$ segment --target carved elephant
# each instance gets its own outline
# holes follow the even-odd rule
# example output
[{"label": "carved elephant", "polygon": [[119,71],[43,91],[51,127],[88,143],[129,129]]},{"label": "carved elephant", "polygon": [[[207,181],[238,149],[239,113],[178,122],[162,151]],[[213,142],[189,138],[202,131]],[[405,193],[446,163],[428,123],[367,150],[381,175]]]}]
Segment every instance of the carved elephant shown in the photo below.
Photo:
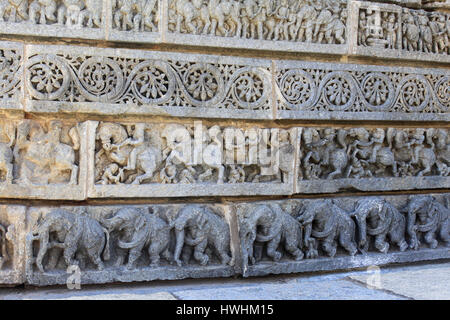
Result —
[{"label": "carved elephant", "polygon": [[116,263],[117,266],[122,265],[128,252],[128,258],[127,269],[134,269],[137,259],[141,256],[143,248],[147,246],[151,262],[151,266],[158,266],[161,253],[164,258],[170,262],[172,261],[172,257],[169,251],[170,234],[170,230],[168,225],[165,221],[154,214],[148,213],[141,209],[128,207],[118,210],[110,219],[105,219],[101,222],[107,227],[110,232],[115,231],[119,231],[120,237],[118,241],[118,259]]},{"label": "carved elephant", "polygon": [[316,248],[316,240],[320,241],[323,249],[328,256],[334,257],[337,251],[337,241],[352,256],[357,253],[357,247],[355,241],[355,224],[348,214],[331,200],[317,200],[301,206],[297,220],[304,226],[304,242],[308,247],[307,258],[314,258],[318,257],[318,252]]},{"label": "carved elephant", "polygon": [[234,260],[230,256],[230,232],[229,227],[225,221],[219,215],[215,213],[209,208],[205,206],[195,205],[186,205],[178,212],[176,218],[171,222],[170,226],[175,228],[176,240],[176,246],[174,256],[175,261],[180,267],[182,264],[180,257],[184,244],[194,247],[194,258],[202,265],[207,265],[210,258],[205,252],[207,246],[211,247],[219,257],[222,264],[234,265]]},{"label": "carved elephant", "polygon": [[436,200],[433,196],[426,195],[414,196],[410,198],[406,207],[407,215],[407,232],[410,237],[410,248],[417,250],[421,244],[419,240],[420,234],[424,234],[424,241],[432,248],[436,248],[438,244],[436,237],[438,235],[440,239],[444,242],[446,246],[450,246],[449,223],[449,214],[450,210]]},{"label": "carved elephant", "polygon": [[249,263],[254,264],[256,260],[253,253],[255,242],[267,242],[267,255],[275,261],[281,260],[282,253],[277,250],[280,244],[283,244],[286,251],[293,256],[295,260],[301,260],[304,256],[302,250],[303,246],[302,239],[302,229],[300,224],[289,214],[284,211],[278,204],[266,205],[258,205],[254,210],[249,210],[241,219],[239,226],[240,237],[242,240],[242,250],[244,266]]},{"label": "carved elephant", "polygon": [[104,270],[104,265],[100,257],[103,251],[103,260],[109,260],[109,234],[107,230],[101,226],[98,221],[83,214],[76,214],[64,209],[55,209],[40,220],[33,230],[29,240],[39,240],[39,251],[36,260],[36,265],[41,272],[44,272],[43,260],[48,250],[55,247],[63,249],[63,256],[67,266],[80,263],[73,257],[84,258],[86,254],[93,263],[97,266],[98,270]]},{"label": "carved elephant", "polygon": [[387,253],[390,245],[385,238],[389,238],[390,242],[396,244],[400,249],[400,251],[405,251],[408,247],[405,238],[406,223],[405,218],[392,204],[381,198],[377,197],[373,198],[365,198],[361,199],[356,202],[354,211],[350,213],[350,217],[355,217],[358,226],[359,244],[360,249],[365,253],[369,248],[370,236],[375,238],[375,248],[383,253]]}]

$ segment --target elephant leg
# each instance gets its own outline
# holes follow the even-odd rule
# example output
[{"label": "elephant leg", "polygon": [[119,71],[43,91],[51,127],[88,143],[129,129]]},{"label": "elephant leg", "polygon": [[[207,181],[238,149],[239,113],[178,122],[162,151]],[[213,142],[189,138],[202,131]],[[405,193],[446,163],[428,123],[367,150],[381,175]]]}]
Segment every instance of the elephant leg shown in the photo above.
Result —
[{"label": "elephant leg", "polygon": [[335,240],[334,239],[334,234],[333,237],[331,236],[328,237],[323,240],[322,246],[326,254],[330,257],[334,257],[336,253],[337,249],[337,244]]},{"label": "elephant leg", "polygon": [[339,242],[342,247],[352,256],[353,256],[356,254],[358,250],[356,245],[352,239],[352,234],[344,232],[341,232],[339,236]]},{"label": "elephant leg", "polygon": [[160,259],[161,248],[161,244],[156,241],[152,242],[148,249],[148,251],[150,259],[151,264],[149,265],[152,267],[156,267],[159,265]]},{"label": "elephant leg", "polygon": [[206,239],[201,242],[201,243],[196,246],[195,245],[194,254],[194,258],[203,266],[208,264],[209,260],[209,259],[208,255],[204,254],[204,252],[206,248],[208,242],[207,239]]},{"label": "elephant leg", "polygon": [[59,248],[53,248],[49,250],[49,254],[48,267],[49,269],[53,269],[57,267],[59,260],[60,254],[61,256],[62,250]]},{"label": "elephant leg", "polygon": [[281,233],[279,234],[267,243],[267,255],[275,261],[279,261],[281,259],[282,255],[277,249],[279,245],[281,238]]},{"label": "elephant leg", "polygon": [[424,235],[424,239],[425,241],[429,246],[429,247],[433,249],[437,247],[438,243],[436,239],[435,238],[435,234],[434,230],[429,232],[428,232]]},{"label": "elephant leg", "polygon": [[171,254],[169,250],[169,248],[166,248],[162,253],[163,258],[172,264],[173,262],[173,256]]},{"label": "elephant leg", "polygon": [[231,259],[231,257],[227,254],[228,248],[222,244],[221,243],[219,240],[216,240],[214,246],[219,257],[220,257],[221,263],[222,265],[226,265],[230,263]]},{"label": "elephant leg", "polygon": [[76,245],[71,246],[67,245],[64,250],[64,254],[63,254],[65,262],[67,267],[73,265],[78,265],[78,261],[74,261],[74,256],[76,252],[77,248]]},{"label": "elephant leg", "polygon": [[297,242],[296,239],[292,239],[287,238],[285,241],[285,250],[291,254],[294,258],[296,260],[302,260],[304,256],[303,252],[298,248],[298,240]]},{"label": "elephant leg", "polygon": [[102,249],[104,246],[103,244],[101,247],[100,245],[100,250],[96,247],[92,248],[87,251],[87,253],[92,262],[96,265],[98,270],[100,271],[104,269],[104,265],[100,257]]},{"label": "elephant leg", "polygon": [[386,240],[386,234],[381,234],[376,236],[375,237],[375,248],[379,250],[379,251],[383,253],[387,253],[389,249],[389,244]]},{"label": "elephant leg", "polygon": [[399,248],[401,252],[405,251],[408,247],[408,245],[406,241],[405,240],[402,230],[404,230],[404,226],[401,230],[397,229],[395,229],[389,232],[389,238],[391,241],[391,242],[396,244]]},{"label": "elephant leg", "polygon": [[119,267],[124,263],[126,255],[127,255],[127,250],[125,250],[121,248],[117,248],[117,259],[114,266]]},{"label": "elephant leg", "polygon": [[128,258],[127,269],[130,270],[134,269],[136,265],[137,260],[141,255],[142,250],[144,246],[144,244],[143,244],[136,247],[130,249]]}]

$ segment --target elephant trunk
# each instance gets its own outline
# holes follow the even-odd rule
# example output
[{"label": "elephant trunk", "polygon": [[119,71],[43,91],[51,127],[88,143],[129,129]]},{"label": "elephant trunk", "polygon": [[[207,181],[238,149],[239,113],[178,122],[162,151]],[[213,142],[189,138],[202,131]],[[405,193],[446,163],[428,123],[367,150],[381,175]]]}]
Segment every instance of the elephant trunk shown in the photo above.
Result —
[{"label": "elephant trunk", "polygon": [[379,224],[376,228],[367,228],[367,232],[368,234],[373,236],[386,233],[391,224],[393,215],[394,215],[394,211],[392,211],[397,209],[395,209],[385,204],[382,210],[386,210],[386,215],[385,213],[386,218],[385,221],[381,220]]},{"label": "elephant trunk", "polygon": [[44,272],[44,268],[42,264],[43,260],[44,257],[48,249],[49,237],[49,231],[47,228],[43,228],[46,230],[40,230],[39,233],[40,246],[37,258],[36,259],[36,264],[38,268],[41,272]]},{"label": "elephant trunk", "polygon": [[110,238],[108,229],[102,228],[104,233],[105,233],[106,238],[106,242],[105,247],[103,253],[103,259],[106,261],[110,259],[110,248],[109,244]]},{"label": "elephant trunk", "polygon": [[359,238],[359,246],[363,248],[366,243],[367,232],[366,227],[366,213],[356,209],[356,210],[350,213],[349,215],[356,218],[359,234],[358,232]]},{"label": "elephant trunk", "polygon": [[335,226],[335,217],[333,216],[331,216],[325,224],[323,231],[319,231],[312,229],[312,235],[316,238],[325,238],[329,236],[333,231]]},{"label": "elephant trunk", "polygon": [[118,242],[118,246],[123,249],[130,249],[136,247],[140,244],[141,244],[146,241],[147,236],[147,232],[146,232],[140,231],[142,232],[135,233],[135,235],[131,241],[132,242],[127,242],[120,240]]}]

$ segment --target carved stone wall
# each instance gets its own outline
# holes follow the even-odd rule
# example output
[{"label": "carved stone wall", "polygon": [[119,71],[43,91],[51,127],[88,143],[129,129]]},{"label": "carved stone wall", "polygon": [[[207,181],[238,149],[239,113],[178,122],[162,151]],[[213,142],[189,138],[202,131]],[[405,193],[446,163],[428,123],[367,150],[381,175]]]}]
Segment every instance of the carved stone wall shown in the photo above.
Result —
[{"label": "carved stone wall", "polygon": [[37,286],[66,284],[69,268],[80,268],[82,284],[261,275],[345,269],[450,258],[450,136],[449,132],[450,90],[450,8],[447,1],[263,0],[0,0],[0,285],[28,284]]}]

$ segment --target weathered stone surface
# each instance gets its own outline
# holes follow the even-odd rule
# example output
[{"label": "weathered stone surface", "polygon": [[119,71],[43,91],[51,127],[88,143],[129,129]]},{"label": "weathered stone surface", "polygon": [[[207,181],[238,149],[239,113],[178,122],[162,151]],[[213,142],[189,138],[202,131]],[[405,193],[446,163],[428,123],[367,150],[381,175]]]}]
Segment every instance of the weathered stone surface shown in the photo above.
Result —
[{"label": "weathered stone surface", "polygon": [[[316,0],[305,2],[286,0],[233,0],[229,1],[219,0],[208,1],[192,0],[79,0],[69,2],[62,0],[38,1],[26,0],[19,2],[11,0],[3,0],[0,5],[0,17],[1,33],[11,35],[29,35],[39,37],[51,37],[106,40],[111,41],[173,44],[195,46],[328,54],[371,56],[400,59],[449,62],[448,51],[448,3],[422,3],[418,1],[392,1],[388,4],[371,1],[340,0],[334,1]],[[422,9],[435,9],[430,12]]]},{"label": "weathered stone surface", "polygon": [[[231,249],[229,219],[229,213],[220,205],[207,205],[185,204],[187,205],[117,206],[64,207],[29,208],[28,212],[29,222],[26,246],[27,252],[26,282],[31,284],[42,285],[65,284],[68,276],[66,272],[66,267],[75,264],[81,268],[81,283],[91,283],[122,282],[217,277],[227,277],[235,274],[234,264],[236,248]],[[51,242],[50,238],[55,237],[56,242]]]},{"label": "weathered stone surface", "polygon": [[0,284],[4,285],[13,284],[19,284],[25,282],[25,265],[26,255],[24,242],[26,234],[26,207],[18,205],[0,205],[0,250],[1,254],[0,261]]},{"label": "weathered stone surface", "polygon": [[410,196],[398,196],[293,200],[251,203],[235,205],[238,218],[242,257],[242,271],[244,276],[258,276],[270,274],[346,269],[388,264],[438,259],[448,259],[450,254],[449,243],[449,222],[448,195],[425,196],[414,195]]},{"label": "weathered stone surface", "polygon": [[449,194],[371,197],[348,197],[324,199],[301,199],[221,204],[122,205],[70,206],[32,206],[3,205],[0,209],[2,260],[1,278],[3,284],[25,283],[42,286],[66,283],[76,271],[82,284],[218,277],[228,277],[233,275],[254,276],[285,273],[348,269],[387,264],[444,259],[450,258],[449,209]]},{"label": "weathered stone surface", "polygon": [[[449,258],[449,194],[426,194],[450,189],[450,138],[448,130],[450,100],[449,57],[450,18],[447,3],[427,1],[281,0],[0,0],[0,37],[11,41],[0,41],[0,269],[0,284],[9,285],[24,283],[41,286],[67,283],[71,271],[81,272],[81,284],[173,279],[263,275],[267,274],[327,270]],[[344,197],[324,198],[323,194],[349,192]],[[296,55],[281,52],[300,53],[307,61],[294,61]],[[314,199],[296,199],[307,194],[317,194]],[[389,196],[383,192],[402,191],[403,195]],[[400,66],[393,66],[394,59],[403,60]],[[349,197],[354,190],[360,192],[359,197]],[[378,191],[378,196],[363,192]]]},{"label": "weathered stone surface", "polygon": [[0,171],[1,176],[0,191],[0,198],[54,199],[81,200],[86,199],[85,186],[88,160],[87,156],[86,135],[86,125],[82,123],[66,122],[55,120],[44,121],[30,120],[5,120],[0,120],[1,138],[0,148],[1,152]]},{"label": "weathered stone surface", "polygon": [[265,129],[254,127],[243,128],[231,126],[223,127],[218,125],[206,126],[199,122],[191,123],[116,123],[104,122],[98,123],[90,122],[91,126],[96,127],[95,142],[91,140],[89,145],[96,148],[90,150],[90,164],[96,167],[89,174],[89,198],[138,198],[161,197],[200,196],[274,195],[292,194],[294,181],[294,162],[296,154],[295,146],[298,141],[298,128],[286,129]]},{"label": "weathered stone surface", "polygon": [[448,130],[431,128],[427,129],[381,128],[374,129],[364,128],[303,128],[298,163],[298,180],[296,192],[301,193],[330,193],[342,190],[356,190],[365,191],[449,188],[448,167],[449,154],[448,156],[449,141]]},{"label": "weathered stone surface", "polygon": [[[314,63],[308,62],[242,58],[118,49],[103,49],[68,46],[52,46],[26,45],[25,69],[22,77],[21,60],[22,45],[12,42],[2,42],[8,56],[4,66],[4,77],[11,78],[4,85],[1,110],[15,109],[38,113],[59,113],[101,115],[150,115],[205,118],[269,119],[346,120],[367,120],[448,121],[450,100],[447,90],[449,83],[448,72],[444,69],[400,68],[364,65]],[[26,92],[21,92],[21,78],[25,82]]]},{"label": "weathered stone surface", "polygon": [[417,10],[404,8],[390,4],[383,4],[371,2],[362,2],[356,1],[352,3],[352,7],[350,15],[358,19],[358,32],[352,35],[354,39],[357,35],[357,40],[352,42],[358,44],[352,49],[352,54],[392,58],[398,58],[449,62],[448,13],[442,12],[428,12],[424,10]]}]

